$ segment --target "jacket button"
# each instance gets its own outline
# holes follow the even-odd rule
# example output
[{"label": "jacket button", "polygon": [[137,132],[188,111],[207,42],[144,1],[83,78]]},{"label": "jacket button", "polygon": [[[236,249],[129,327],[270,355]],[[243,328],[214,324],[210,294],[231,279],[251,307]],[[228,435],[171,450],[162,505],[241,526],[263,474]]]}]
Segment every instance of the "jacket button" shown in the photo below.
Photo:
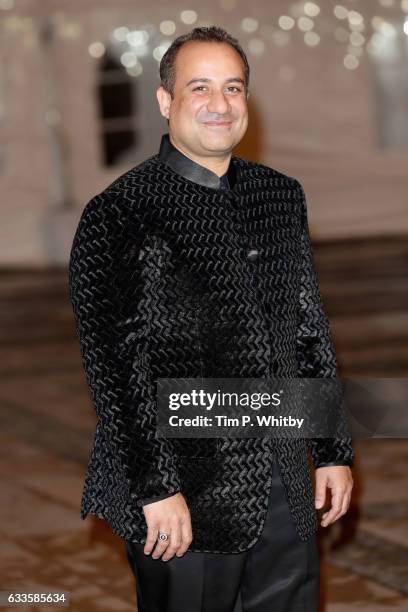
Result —
[{"label": "jacket button", "polygon": [[247,254],[247,258],[251,261],[255,261],[257,258],[259,253],[257,249],[251,249]]}]

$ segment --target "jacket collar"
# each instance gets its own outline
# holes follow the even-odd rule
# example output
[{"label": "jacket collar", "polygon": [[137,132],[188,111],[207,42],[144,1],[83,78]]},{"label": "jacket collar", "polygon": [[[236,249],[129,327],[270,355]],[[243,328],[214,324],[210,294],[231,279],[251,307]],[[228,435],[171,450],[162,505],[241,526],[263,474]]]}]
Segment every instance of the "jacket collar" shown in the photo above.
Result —
[{"label": "jacket collar", "polygon": [[232,161],[230,160],[228,171],[221,177],[207,168],[195,162],[186,156],[171,143],[168,132],[162,135],[158,156],[160,159],[171,167],[177,173],[190,180],[204,186],[217,189],[233,189],[237,179],[236,170]]}]

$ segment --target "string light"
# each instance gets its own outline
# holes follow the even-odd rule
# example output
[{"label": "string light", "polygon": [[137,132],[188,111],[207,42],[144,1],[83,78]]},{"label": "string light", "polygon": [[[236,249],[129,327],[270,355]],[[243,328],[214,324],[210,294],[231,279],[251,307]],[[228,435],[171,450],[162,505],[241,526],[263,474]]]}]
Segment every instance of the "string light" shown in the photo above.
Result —
[{"label": "string light", "polygon": [[251,33],[255,32],[258,28],[259,24],[257,20],[253,18],[249,17],[247,17],[241,20],[241,28],[246,32]]},{"label": "string light", "polygon": [[278,23],[280,27],[284,30],[289,30],[293,28],[295,24],[295,20],[291,17],[290,16],[282,15],[283,16],[279,17]]},{"label": "string light", "polygon": [[317,46],[320,42],[320,38],[319,34],[313,31],[309,31],[304,34],[304,42],[309,46]]},{"label": "string light", "polygon": [[160,23],[159,28],[162,33],[169,36],[173,34],[175,34],[174,33],[176,29],[176,25],[174,21],[170,20],[165,20]]},{"label": "string light", "polygon": [[346,8],[342,5],[336,5],[334,8],[334,13],[335,17],[342,20],[342,19],[346,19],[348,16],[348,9]]},{"label": "string light", "polygon": [[182,22],[188,25],[190,25],[196,22],[198,17],[196,12],[193,10],[185,10],[180,13],[180,18]]},{"label": "string light", "polygon": [[308,17],[302,16],[297,20],[297,24],[298,28],[302,31],[308,31],[313,29],[314,25],[314,24],[313,20]]},{"label": "string light", "polygon": [[248,48],[251,53],[255,55],[260,55],[264,52],[265,48],[265,44],[263,40],[258,38],[252,38],[248,43]]},{"label": "string light", "polygon": [[88,50],[89,54],[94,58],[98,58],[102,57],[105,53],[106,49],[104,44],[103,43],[99,41],[95,41],[89,45]]},{"label": "string light", "polygon": [[[323,32],[327,32],[329,24],[322,16],[322,10],[318,2],[308,1],[297,1],[289,3],[288,14],[280,15],[277,21],[278,30],[271,24],[259,22],[255,17],[246,16],[240,22],[240,27],[243,32],[250,35],[257,33],[256,37],[249,37],[246,42],[249,53],[259,57],[265,53],[267,43],[283,47],[291,41],[290,31],[293,30],[294,41],[299,34],[295,29],[300,30],[304,44],[309,47],[317,46],[321,41],[322,34],[317,31],[319,23],[323,25]],[[335,40],[344,45],[345,53],[343,63],[346,68],[352,70],[358,67],[360,58],[365,49],[386,44],[375,37],[376,32],[383,39],[397,36],[401,29],[379,14],[365,17],[360,11],[348,9],[344,4],[336,4],[332,10],[335,19],[344,22],[331,29]],[[156,24],[148,23],[133,29],[124,25],[119,25],[112,30],[110,37],[120,61],[129,74],[139,76],[143,71],[140,59],[148,55],[159,62],[172,40],[152,42],[158,33],[173,39],[178,27],[173,19],[165,19]],[[31,46],[37,43],[37,32],[38,26],[33,17],[9,13],[2,21],[3,28],[11,33],[21,34],[21,41],[24,46]],[[55,11],[50,17],[55,25],[55,34],[66,41],[78,39],[83,33],[82,23],[73,21],[62,11]],[[402,13],[402,28],[404,34],[408,36],[408,0],[378,0],[378,5],[385,9],[399,5]],[[179,22],[187,26],[194,24],[209,26],[214,23],[200,19],[196,10],[186,9],[178,13]],[[99,58],[106,54],[107,48],[103,42],[96,40],[89,43],[88,52],[91,57]],[[220,0],[221,9],[230,11],[236,8],[236,0]],[[15,0],[0,0],[0,10],[9,11],[15,7]]]},{"label": "string light", "polygon": [[312,2],[305,2],[304,9],[305,14],[310,17],[314,17],[317,16],[320,12],[320,7],[316,4]]},{"label": "string light", "polygon": [[117,40],[121,42],[124,42],[129,32],[129,28],[125,26],[121,26],[114,29],[113,33],[113,37]]},{"label": "string light", "polygon": [[353,55],[349,54],[347,54],[344,58],[343,62],[345,67],[350,70],[354,70],[358,67],[360,62],[359,62],[358,58]]}]

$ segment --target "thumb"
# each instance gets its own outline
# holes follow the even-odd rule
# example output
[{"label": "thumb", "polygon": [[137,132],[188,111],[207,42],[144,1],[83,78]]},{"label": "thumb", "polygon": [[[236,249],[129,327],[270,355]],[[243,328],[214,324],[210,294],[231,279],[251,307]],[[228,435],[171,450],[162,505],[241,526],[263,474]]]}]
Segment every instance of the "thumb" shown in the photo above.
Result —
[{"label": "thumb", "polygon": [[317,477],[316,480],[315,504],[315,508],[318,509],[322,508],[325,502],[326,494],[326,478],[322,477]]}]

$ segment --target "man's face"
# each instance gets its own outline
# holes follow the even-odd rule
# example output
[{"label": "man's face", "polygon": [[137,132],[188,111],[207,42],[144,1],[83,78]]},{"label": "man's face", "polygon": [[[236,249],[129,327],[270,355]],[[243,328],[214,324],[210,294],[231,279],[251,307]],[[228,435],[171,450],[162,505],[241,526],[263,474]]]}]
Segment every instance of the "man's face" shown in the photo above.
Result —
[{"label": "man's face", "polygon": [[228,44],[222,43],[190,41],[182,46],[177,55],[176,62],[176,76],[173,100],[162,87],[157,90],[161,113],[169,119],[169,132],[174,142],[187,152],[199,156],[209,157],[231,152],[244,136],[248,123],[247,96],[244,83],[244,66],[239,54]]}]

